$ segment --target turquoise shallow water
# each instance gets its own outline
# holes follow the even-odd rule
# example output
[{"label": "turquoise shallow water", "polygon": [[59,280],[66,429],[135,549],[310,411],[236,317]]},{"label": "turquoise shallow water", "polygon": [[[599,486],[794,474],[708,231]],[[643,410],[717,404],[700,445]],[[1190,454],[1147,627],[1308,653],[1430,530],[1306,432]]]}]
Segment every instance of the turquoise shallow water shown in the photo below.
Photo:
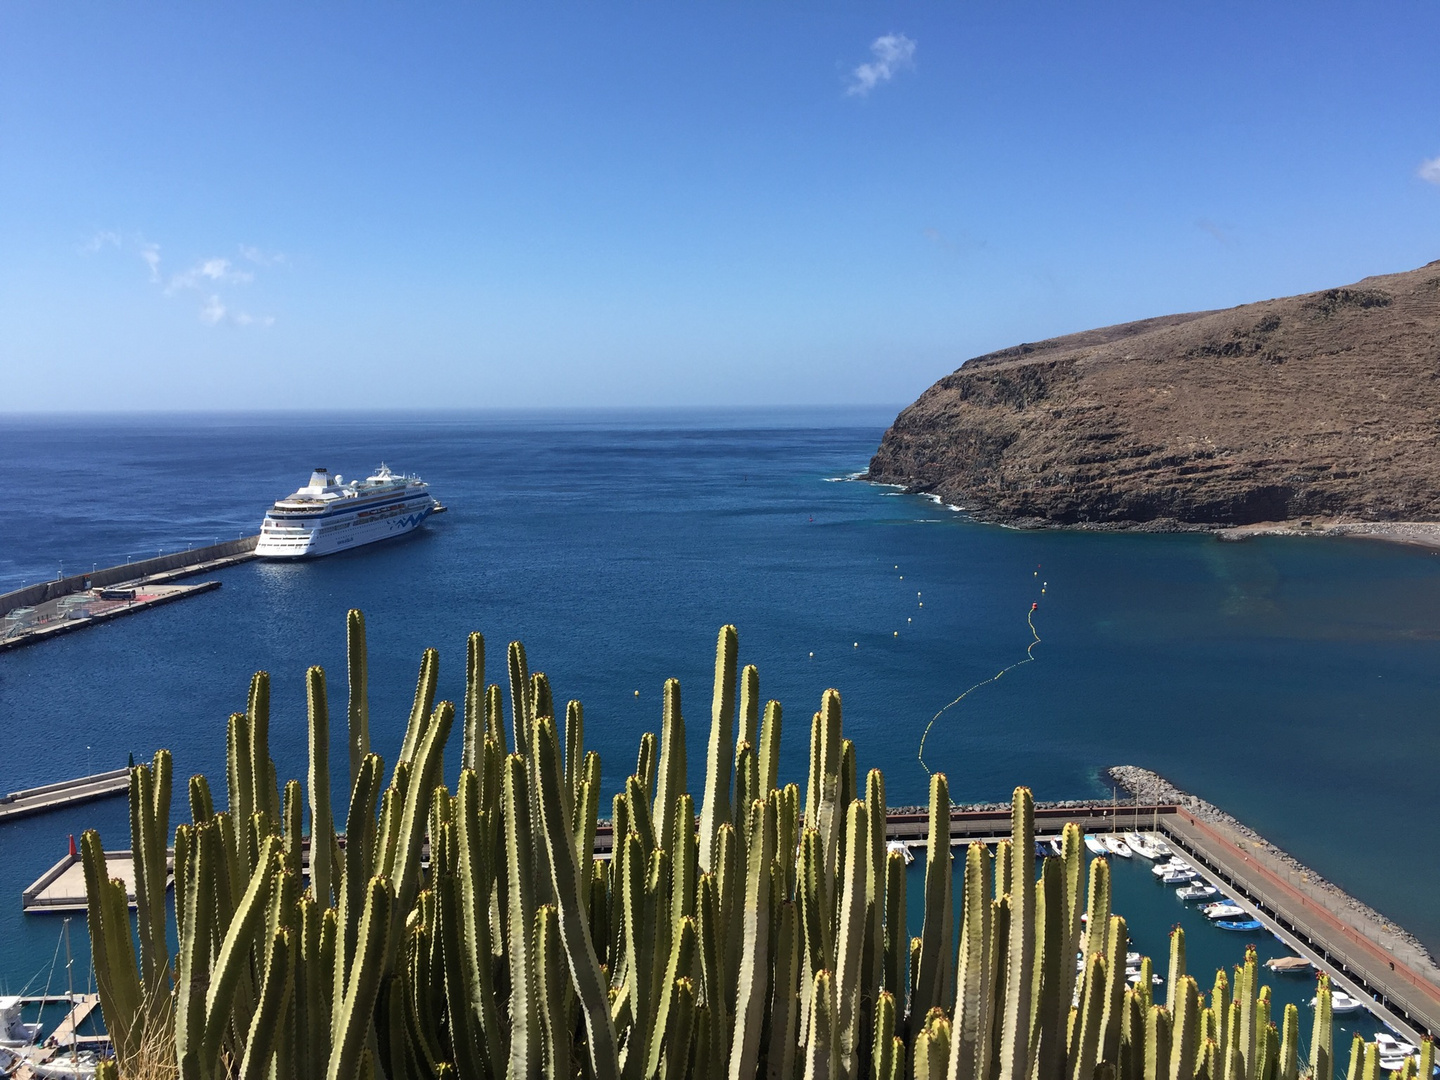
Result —
[{"label": "turquoise shallow water", "polygon": [[[452,510],[410,539],[302,565],[248,564],[222,572],[219,591],[0,657],[0,790],[115,766],[164,744],[175,752],[178,773],[222,774],[224,717],[242,705],[250,672],[265,667],[276,678],[274,747],[282,775],[303,775],[303,670],[322,663],[343,695],[343,612],[358,605],[369,617],[376,748],[394,754],[424,646],[442,649],[441,694],[460,695],[465,633],[485,631],[495,666],[507,640],[520,637],[561,696],[585,701],[588,745],[601,751],[608,789],[632,770],[638,734],[657,727],[662,679],[679,676],[691,725],[691,763],[701,763],[715,628],[737,623],[743,661],[760,665],[762,692],[785,703],[784,775],[803,775],[809,718],[825,686],[839,687],[862,767],[883,766],[892,803],[923,801],[926,778],[914,755],[925,722],[960,691],[1022,657],[1031,637],[1024,615],[1038,599],[1036,660],[972,695],[934,726],[926,758],[949,773],[956,800],[1002,799],[1022,781],[1043,799],[1110,795],[1098,772],[1119,761],[1148,766],[1217,803],[1436,946],[1440,946],[1435,765],[1440,747],[1440,565],[1428,551],[1361,541],[1268,539],[1228,545],[1207,537],[1020,532],[975,524],[928,501],[866,484],[828,481],[863,469],[892,411],[851,411],[0,420],[0,446],[13,488],[0,522],[0,589],[81,567],[254,530],[265,506],[322,464],[354,476],[384,460],[427,477]],[[15,990],[50,961],[60,922],[19,914],[19,891],[65,851],[66,835],[94,824],[112,847],[127,847],[123,800],[0,826],[0,982]]]}]

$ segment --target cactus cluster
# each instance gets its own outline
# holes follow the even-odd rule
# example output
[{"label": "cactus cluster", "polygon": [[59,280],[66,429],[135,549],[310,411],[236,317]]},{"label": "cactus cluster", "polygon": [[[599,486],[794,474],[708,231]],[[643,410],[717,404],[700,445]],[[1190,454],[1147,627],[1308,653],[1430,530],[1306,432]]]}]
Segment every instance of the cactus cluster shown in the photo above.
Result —
[{"label": "cactus cluster", "polygon": [[[324,673],[307,672],[310,762],[307,794],[295,779],[280,786],[269,750],[269,677],[255,675],[246,710],[228,721],[227,809],[217,810],[204,776],[189,780],[190,821],[173,829],[177,956],[168,953],[165,898],[172,764],[167,751],[131,771],[131,818],[139,934],[133,938],[123,883],[108,880],[98,835],[83,840],[95,974],[121,1077],[139,1065],[146,1047],[171,1046],[180,1080],[420,1080],[502,1078],[875,1080],[1297,1080],[1297,1016],[1288,1008],[1278,1037],[1250,955],[1231,988],[1222,972],[1207,1008],[1184,966],[1183,933],[1173,935],[1167,1002],[1152,1002],[1148,960],[1139,987],[1125,985],[1126,923],[1111,913],[1108,864],[1093,861],[1083,903],[1081,833],[1067,825],[1062,855],[1035,862],[1033,795],[1015,791],[1012,836],[993,852],[976,842],[965,852],[960,925],[955,927],[947,778],[934,774],[920,935],[907,933],[904,856],[885,847],[885,783],[877,770],[858,783],[854,745],[842,735],[840,695],[827,690],[812,718],[807,787],[777,781],[782,707],[761,702],[756,668],[739,668],[735,628],[719,631],[702,804],[686,791],[686,729],[678,682],[665,683],[660,734],[642,736],[635,770],[611,803],[612,857],[594,856],[600,804],[600,758],[584,748],[584,710],[575,701],[558,714],[546,675],[530,672],[520,643],[507,648],[507,693],[486,682],[484,639],[469,637],[458,785],[445,786],[444,754],[456,717],[450,702],[435,703],[439,656],[426,651],[403,741],[389,776],[370,744],[364,619],[356,610],[348,618],[350,794],[341,837],[330,806],[329,717]],[[1311,1039],[1311,1070],[1329,1080],[1328,1010],[1326,1026]]]}]

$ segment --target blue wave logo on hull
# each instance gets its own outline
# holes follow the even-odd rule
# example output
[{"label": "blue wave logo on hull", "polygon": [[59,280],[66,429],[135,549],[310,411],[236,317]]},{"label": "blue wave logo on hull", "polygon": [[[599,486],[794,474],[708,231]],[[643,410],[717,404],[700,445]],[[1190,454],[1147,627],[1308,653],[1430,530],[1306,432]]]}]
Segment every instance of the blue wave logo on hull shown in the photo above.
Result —
[{"label": "blue wave logo on hull", "polygon": [[432,511],[427,509],[421,511],[393,519],[391,523],[392,531],[397,529],[408,530],[416,527],[424,521]]}]

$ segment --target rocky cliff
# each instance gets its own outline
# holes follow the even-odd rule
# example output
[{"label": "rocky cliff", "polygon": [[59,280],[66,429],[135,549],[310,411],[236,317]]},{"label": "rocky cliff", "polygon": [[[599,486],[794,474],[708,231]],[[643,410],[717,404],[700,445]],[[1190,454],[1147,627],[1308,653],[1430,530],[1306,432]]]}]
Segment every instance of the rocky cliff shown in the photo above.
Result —
[{"label": "rocky cliff", "polygon": [[1347,287],[1220,310],[1162,317],[1021,345],[970,360],[930,388],[895,419],[870,464],[870,478],[937,495],[985,520],[1034,525],[1175,528],[1311,519],[1440,521],[1440,265],[1439,261],[1405,273],[1369,278]]}]

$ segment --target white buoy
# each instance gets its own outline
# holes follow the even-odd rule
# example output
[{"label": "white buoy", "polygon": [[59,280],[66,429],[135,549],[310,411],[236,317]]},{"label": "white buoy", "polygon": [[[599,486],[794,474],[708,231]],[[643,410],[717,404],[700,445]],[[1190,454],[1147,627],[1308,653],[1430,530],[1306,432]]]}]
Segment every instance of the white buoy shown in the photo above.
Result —
[{"label": "white buoy", "polygon": [[898,631],[894,631],[893,634],[894,637],[898,637]]},{"label": "white buoy", "polygon": [[813,658],[814,654],[812,650],[809,654],[809,658]]},{"label": "white buoy", "polygon": [[639,697],[640,693],[638,689],[637,688],[634,692],[634,696]]},{"label": "white buoy", "polygon": [[911,617],[907,617],[907,623],[911,622],[913,621]]},{"label": "white buoy", "polygon": [[854,645],[855,648],[858,648],[858,642],[855,642]]}]

